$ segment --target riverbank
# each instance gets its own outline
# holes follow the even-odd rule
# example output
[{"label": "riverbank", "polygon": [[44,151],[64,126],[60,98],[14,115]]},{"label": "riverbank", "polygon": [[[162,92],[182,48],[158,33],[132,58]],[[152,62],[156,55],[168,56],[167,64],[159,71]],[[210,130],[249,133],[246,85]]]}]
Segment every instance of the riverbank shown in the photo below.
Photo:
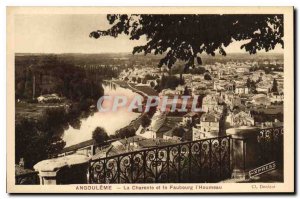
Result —
[{"label": "riverbank", "polygon": [[130,89],[134,92],[135,92],[143,96],[143,97],[154,96],[158,96],[158,92],[153,89],[150,87],[146,85],[142,85],[138,86],[132,83],[128,83],[124,81],[120,80],[110,80],[110,82],[114,83],[120,86],[121,87],[125,88]]},{"label": "riverbank", "polygon": [[[116,84],[121,87],[124,88],[129,89],[138,94],[146,98],[150,96],[158,96],[158,92],[155,91],[155,90],[148,86],[136,86],[136,85],[132,83],[128,83],[124,81],[120,80],[110,80],[109,82]],[[126,128],[133,128],[136,130],[138,129],[141,124],[141,119],[143,115],[143,113],[141,113],[136,119],[132,120],[129,124],[124,127],[120,128],[121,129],[116,130],[116,133]]]},{"label": "riverbank", "polygon": [[142,112],[137,118],[133,120],[126,126],[119,129],[115,131],[115,135],[120,131],[127,128],[132,128],[136,130],[138,129],[141,124],[141,119],[143,115]]}]

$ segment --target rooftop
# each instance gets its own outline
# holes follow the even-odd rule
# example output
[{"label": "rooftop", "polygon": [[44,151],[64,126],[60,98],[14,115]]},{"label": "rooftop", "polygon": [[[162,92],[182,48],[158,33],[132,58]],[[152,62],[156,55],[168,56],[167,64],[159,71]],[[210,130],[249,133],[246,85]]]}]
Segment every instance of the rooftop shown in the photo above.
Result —
[{"label": "rooftop", "polygon": [[78,149],[93,145],[95,145],[95,141],[92,139],[85,141],[77,144],[66,147],[61,151],[61,153],[65,153],[71,151],[78,150]]},{"label": "rooftop", "polygon": [[207,112],[209,113],[204,113],[201,117],[201,121],[208,122],[218,122],[220,120],[220,116],[218,114],[211,112]]}]

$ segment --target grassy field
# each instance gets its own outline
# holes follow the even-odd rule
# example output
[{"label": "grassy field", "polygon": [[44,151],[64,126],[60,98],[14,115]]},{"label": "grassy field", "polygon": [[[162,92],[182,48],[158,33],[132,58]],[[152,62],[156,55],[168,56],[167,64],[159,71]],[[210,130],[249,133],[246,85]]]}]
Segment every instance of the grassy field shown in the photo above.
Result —
[{"label": "grassy field", "polygon": [[20,121],[21,119],[26,118],[32,120],[37,120],[42,116],[44,111],[49,108],[55,108],[62,107],[66,105],[65,103],[49,103],[45,104],[33,103],[27,103],[23,102],[19,103],[16,102],[15,109],[16,107],[15,114],[15,118],[16,122]]}]

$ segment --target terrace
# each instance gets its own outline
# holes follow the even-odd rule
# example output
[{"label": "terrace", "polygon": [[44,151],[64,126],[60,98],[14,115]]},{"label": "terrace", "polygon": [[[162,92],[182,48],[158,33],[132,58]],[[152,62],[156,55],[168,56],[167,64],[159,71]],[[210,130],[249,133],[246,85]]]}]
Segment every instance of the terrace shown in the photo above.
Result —
[{"label": "terrace", "polygon": [[[224,136],[157,147],[153,147],[141,150],[125,153],[103,158],[92,159],[83,165],[78,169],[76,164],[73,170],[77,172],[76,175],[85,176],[87,178],[80,183],[100,184],[135,183],[199,183],[234,182],[246,182],[250,180],[256,180],[249,177],[249,171],[268,163],[275,162],[277,168],[270,173],[271,178],[269,178],[268,173],[264,174],[264,179],[271,179],[275,172],[276,176],[276,181],[283,181],[282,167],[283,169],[283,127],[277,127],[244,132],[238,131],[232,132],[228,135]],[[56,175],[56,183],[71,184],[75,181],[68,182],[65,175]],[[47,177],[40,179],[43,184],[47,184]],[[24,181],[18,176],[16,183]],[[64,176],[64,179],[59,179]]]},{"label": "terrace", "polygon": [[278,169],[282,168],[283,158],[283,127],[263,129],[258,132],[252,131],[245,134],[237,134],[226,136],[200,140],[142,150],[94,160],[90,162],[88,174],[89,183],[183,183],[204,182],[209,183],[216,182],[238,176],[233,174],[240,173],[245,181],[249,176],[249,170],[270,162],[275,161]]}]

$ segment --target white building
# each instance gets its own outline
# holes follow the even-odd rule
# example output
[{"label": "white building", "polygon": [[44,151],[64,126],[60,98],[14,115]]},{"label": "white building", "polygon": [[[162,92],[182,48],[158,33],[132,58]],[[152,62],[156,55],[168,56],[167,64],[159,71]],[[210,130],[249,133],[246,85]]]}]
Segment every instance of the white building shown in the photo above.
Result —
[{"label": "white building", "polygon": [[230,126],[234,127],[243,126],[254,126],[255,122],[254,123],[254,119],[251,115],[250,112],[247,112],[241,111],[237,113],[231,112],[229,114],[226,118],[226,122],[230,124]]},{"label": "white building", "polygon": [[153,115],[151,122],[149,126],[143,130],[137,131],[136,134],[137,135],[141,136],[145,138],[153,138],[153,139],[157,138],[157,133],[158,131],[162,126],[165,123],[166,119],[166,115],[165,113],[161,113],[159,110]]},{"label": "white building", "polygon": [[249,88],[246,86],[238,85],[240,86],[236,86],[235,91],[236,94],[249,94]]},{"label": "white building", "polygon": [[215,94],[209,94],[204,97],[202,103],[202,108],[204,112],[212,111],[216,109],[217,108],[218,108],[220,97],[217,93]]},{"label": "white building", "polygon": [[197,128],[193,128],[193,140],[205,139],[207,138],[218,137],[219,135],[220,129],[221,115],[218,114],[213,112],[207,112],[209,113],[204,113],[200,118],[200,124],[197,124]]}]

